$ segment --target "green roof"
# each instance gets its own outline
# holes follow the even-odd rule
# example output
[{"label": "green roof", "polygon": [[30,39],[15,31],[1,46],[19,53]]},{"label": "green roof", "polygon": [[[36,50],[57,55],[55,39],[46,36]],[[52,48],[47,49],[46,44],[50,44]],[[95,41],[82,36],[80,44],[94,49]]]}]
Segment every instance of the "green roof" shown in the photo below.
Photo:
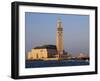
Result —
[{"label": "green roof", "polygon": [[56,49],[56,45],[45,45],[41,46],[38,46],[33,49],[45,49],[43,48],[50,49]]}]

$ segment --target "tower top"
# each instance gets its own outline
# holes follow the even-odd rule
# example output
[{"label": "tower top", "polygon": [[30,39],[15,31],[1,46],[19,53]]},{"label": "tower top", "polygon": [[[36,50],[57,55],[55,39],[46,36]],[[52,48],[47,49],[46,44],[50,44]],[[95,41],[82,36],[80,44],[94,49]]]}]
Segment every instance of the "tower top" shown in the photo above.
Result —
[{"label": "tower top", "polygon": [[59,16],[57,23],[57,28],[62,28],[62,22],[60,17]]},{"label": "tower top", "polygon": [[61,22],[61,18],[59,16],[58,21],[59,22]]}]

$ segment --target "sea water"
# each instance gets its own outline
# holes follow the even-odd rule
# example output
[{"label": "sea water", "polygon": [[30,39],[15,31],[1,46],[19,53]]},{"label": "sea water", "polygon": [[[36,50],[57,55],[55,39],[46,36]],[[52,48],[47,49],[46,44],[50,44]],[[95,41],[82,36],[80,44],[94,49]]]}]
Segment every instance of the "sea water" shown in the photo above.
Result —
[{"label": "sea water", "polygon": [[33,68],[46,67],[53,67],[66,66],[78,66],[85,65],[89,65],[89,61],[83,60],[58,60],[60,61],[56,60],[51,60],[49,61],[26,61],[25,65],[26,63],[25,67],[28,68]]}]

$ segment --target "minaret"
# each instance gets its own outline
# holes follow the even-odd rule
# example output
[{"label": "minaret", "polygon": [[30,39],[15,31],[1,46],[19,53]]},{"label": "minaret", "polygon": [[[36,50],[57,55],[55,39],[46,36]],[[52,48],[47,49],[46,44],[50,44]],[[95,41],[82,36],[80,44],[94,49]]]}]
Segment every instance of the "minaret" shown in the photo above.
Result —
[{"label": "minaret", "polygon": [[63,48],[63,29],[61,19],[59,18],[57,23],[57,27],[56,38],[56,44],[57,50],[58,58],[62,58],[61,57],[63,54],[64,49]]}]

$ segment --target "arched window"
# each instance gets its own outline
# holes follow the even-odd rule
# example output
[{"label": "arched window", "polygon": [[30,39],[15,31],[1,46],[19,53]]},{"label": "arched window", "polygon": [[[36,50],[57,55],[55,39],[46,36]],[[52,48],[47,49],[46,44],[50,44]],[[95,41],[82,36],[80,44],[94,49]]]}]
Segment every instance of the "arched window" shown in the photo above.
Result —
[{"label": "arched window", "polygon": [[36,58],[38,58],[38,52],[36,55]]}]

